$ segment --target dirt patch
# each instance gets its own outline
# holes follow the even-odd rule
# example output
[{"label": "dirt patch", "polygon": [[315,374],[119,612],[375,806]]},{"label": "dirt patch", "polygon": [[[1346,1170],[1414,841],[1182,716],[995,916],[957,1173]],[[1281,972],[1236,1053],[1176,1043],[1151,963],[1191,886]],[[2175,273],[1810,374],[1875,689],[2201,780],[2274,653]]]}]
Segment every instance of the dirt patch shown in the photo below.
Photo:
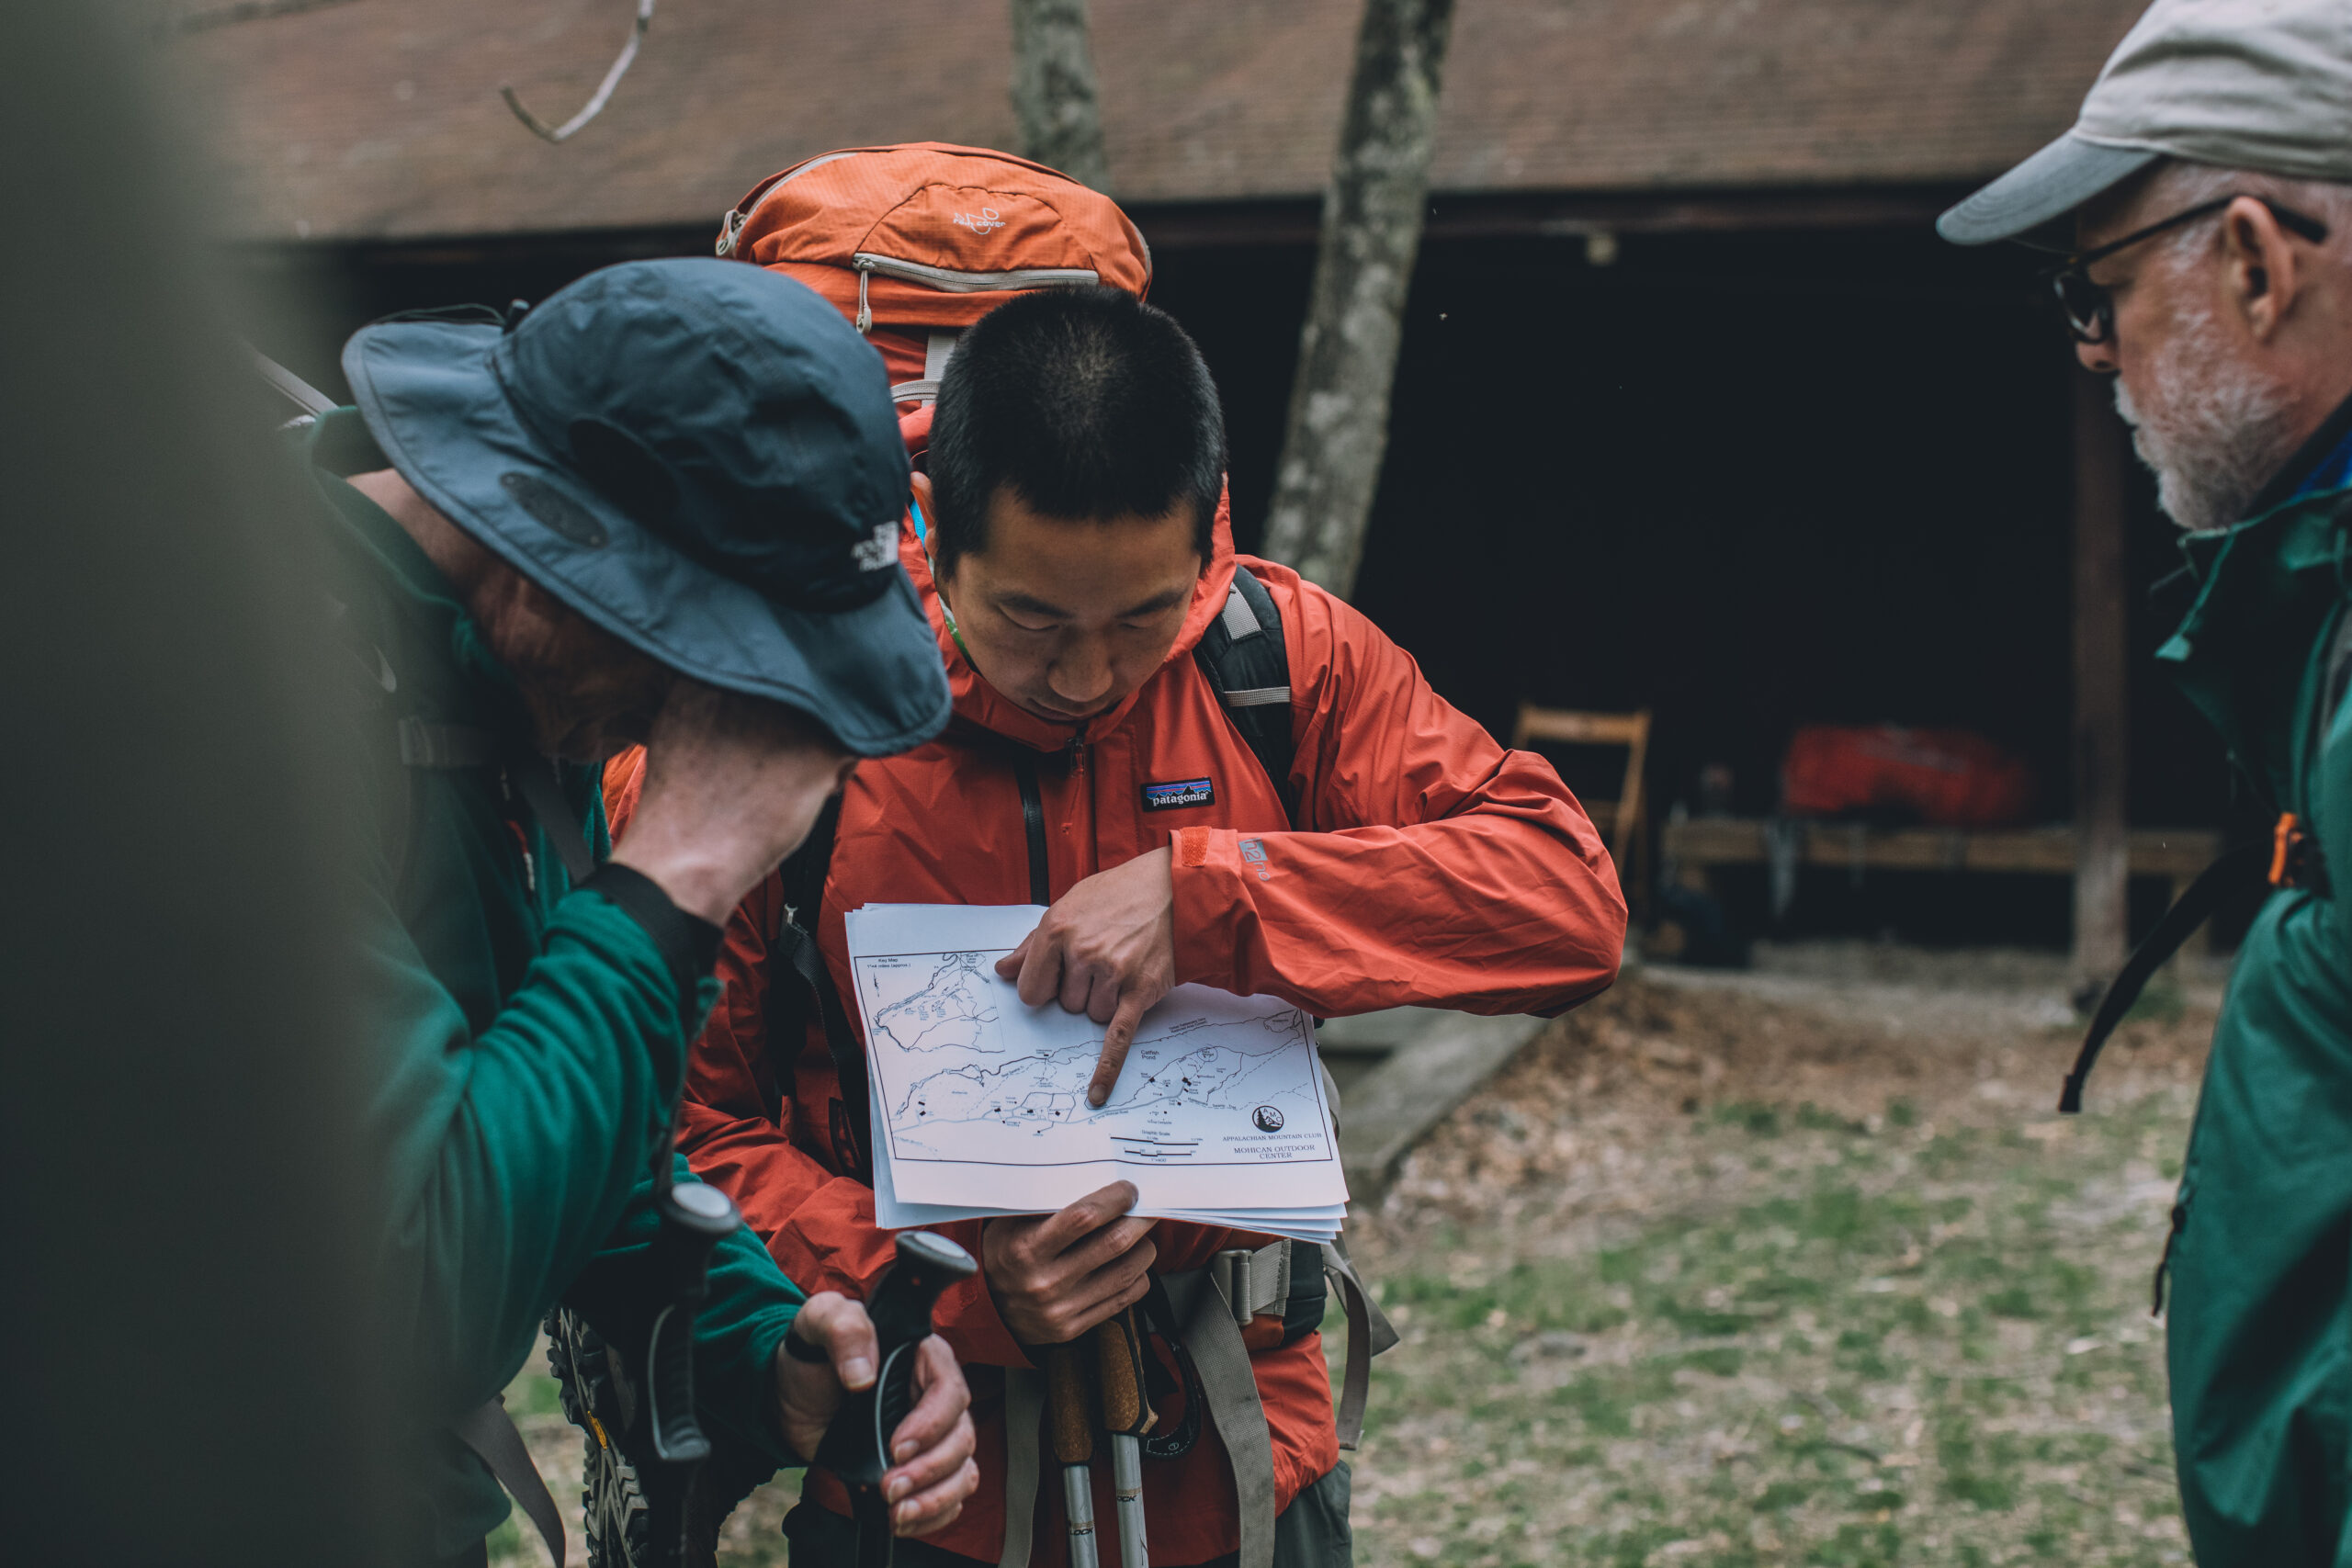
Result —
[{"label": "dirt patch", "polygon": [[[1878,1115],[1897,1097],[1983,1124],[2051,1111],[2080,1037],[2073,1017],[2037,994],[1762,978],[1757,985],[1636,976],[1546,1030],[1510,1068],[1419,1151],[1423,1163],[1491,1142],[1473,1128],[1482,1109],[1506,1105],[1545,1119],[1686,1115],[1703,1105],[1736,1100],[1814,1105],[1858,1120]],[[2095,1080],[2095,1093],[2127,1099],[2146,1092],[2151,1077],[2183,1082],[2199,1070],[2211,1028],[2211,1013],[2175,1005],[2164,1015],[2128,1021],[2112,1040]]]}]

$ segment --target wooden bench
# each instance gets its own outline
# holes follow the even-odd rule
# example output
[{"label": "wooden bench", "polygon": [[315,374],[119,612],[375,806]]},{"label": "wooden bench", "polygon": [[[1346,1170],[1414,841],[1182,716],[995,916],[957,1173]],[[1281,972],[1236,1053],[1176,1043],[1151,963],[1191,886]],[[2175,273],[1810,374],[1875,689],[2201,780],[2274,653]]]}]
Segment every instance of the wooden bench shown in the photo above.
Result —
[{"label": "wooden bench", "polygon": [[[2075,869],[2075,832],[2071,825],[1999,829],[1923,828],[1885,829],[1835,822],[1805,822],[1797,853],[1799,865],[1848,871],[1856,874],[1889,871],[2072,875]],[[1757,818],[1691,818],[1662,824],[1659,852],[1680,886],[1707,891],[1715,867],[1768,864],[1767,823]],[[2132,829],[2128,836],[2129,874],[2166,878],[2169,902],[2222,852],[2222,834],[2207,829]]]}]

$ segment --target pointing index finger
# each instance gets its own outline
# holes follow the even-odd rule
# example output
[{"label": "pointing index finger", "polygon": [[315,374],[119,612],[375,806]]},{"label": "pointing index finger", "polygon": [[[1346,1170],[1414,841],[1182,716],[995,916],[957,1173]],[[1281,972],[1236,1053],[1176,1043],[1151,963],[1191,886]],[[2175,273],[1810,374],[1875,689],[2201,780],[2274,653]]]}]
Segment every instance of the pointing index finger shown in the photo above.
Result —
[{"label": "pointing index finger", "polygon": [[1146,1008],[1144,996],[1132,987],[1122,997],[1115,1014],[1106,1027],[1101,1054],[1088,1089],[1088,1103],[1098,1108],[1104,1104],[1117,1082]]}]

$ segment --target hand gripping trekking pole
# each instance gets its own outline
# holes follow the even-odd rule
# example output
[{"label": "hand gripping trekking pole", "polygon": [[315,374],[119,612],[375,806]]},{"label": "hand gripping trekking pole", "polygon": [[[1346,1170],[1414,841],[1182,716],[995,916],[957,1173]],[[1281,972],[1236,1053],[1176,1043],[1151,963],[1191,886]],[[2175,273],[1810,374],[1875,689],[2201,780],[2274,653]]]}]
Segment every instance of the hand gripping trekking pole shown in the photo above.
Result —
[{"label": "hand gripping trekking pole", "polygon": [[[892,1562],[894,1537],[889,1505],[882,1491],[882,1481],[890,1465],[889,1440],[917,1402],[913,1381],[918,1347],[931,1334],[933,1307],[943,1290],[977,1273],[978,1264],[962,1247],[931,1233],[911,1231],[897,1237],[895,1261],[881,1278],[865,1306],[877,1337],[878,1378],[867,1390],[845,1393],[812,1461],[833,1472],[850,1493],[858,1538],[857,1568],[888,1568]],[[823,1363],[831,1359],[796,1335],[787,1335],[785,1346],[796,1359]]]},{"label": "hand gripping trekking pole", "polygon": [[1141,1439],[1154,1425],[1154,1416],[1145,1396],[1144,1348],[1137,1312],[1132,1307],[1098,1325],[1092,1334],[1102,1424],[1111,1442],[1121,1568],[1149,1568],[1141,1487]]}]

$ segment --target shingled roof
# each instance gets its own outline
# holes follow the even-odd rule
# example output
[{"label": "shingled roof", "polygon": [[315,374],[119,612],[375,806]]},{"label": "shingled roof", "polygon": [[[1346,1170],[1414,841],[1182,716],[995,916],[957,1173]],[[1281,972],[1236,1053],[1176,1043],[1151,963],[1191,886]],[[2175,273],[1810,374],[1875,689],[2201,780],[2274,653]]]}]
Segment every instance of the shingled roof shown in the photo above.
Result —
[{"label": "shingled roof", "polygon": [[[182,0],[185,31],[173,44],[211,84],[243,233],[254,238],[375,241],[709,223],[763,175],[831,147],[917,139],[1009,146],[1009,26],[1002,0],[673,0],[658,11],[639,60],[600,119],[562,147],[542,144],[512,118],[497,93],[508,82],[549,122],[582,104],[625,37],[632,6],[611,0]],[[2143,0],[1460,0],[1432,176],[1441,193],[1525,193],[1958,185],[1995,174],[2070,124],[2081,95]],[[1114,189],[1136,206],[1310,196],[1321,187],[1330,155],[1361,0],[1092,0],[1093,28]]]}]

